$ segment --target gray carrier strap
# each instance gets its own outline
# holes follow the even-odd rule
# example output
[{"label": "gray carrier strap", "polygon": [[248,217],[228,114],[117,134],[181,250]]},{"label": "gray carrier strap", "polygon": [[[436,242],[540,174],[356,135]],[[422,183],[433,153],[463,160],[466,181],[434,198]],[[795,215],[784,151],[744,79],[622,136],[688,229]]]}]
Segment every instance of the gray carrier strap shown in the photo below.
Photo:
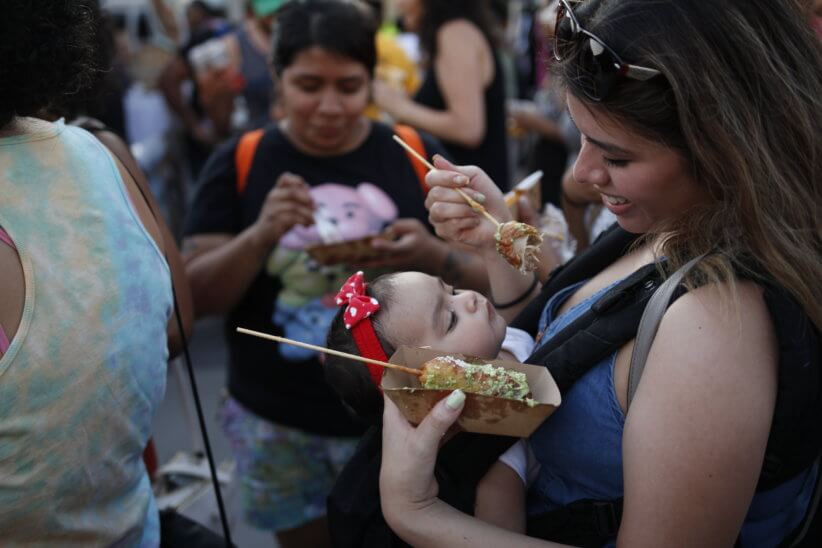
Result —
[{"label": "gray carrier strap", "polygon": [[628,381],[628,393],[626,409],[629,408],[645,367],[647,358],[652,344],[663,316],[668,307],[673,293],[688,273],[705,255],[703,255],[688,262],[671,275],[654,293],[648,301],[640,321],[631,358]]}]

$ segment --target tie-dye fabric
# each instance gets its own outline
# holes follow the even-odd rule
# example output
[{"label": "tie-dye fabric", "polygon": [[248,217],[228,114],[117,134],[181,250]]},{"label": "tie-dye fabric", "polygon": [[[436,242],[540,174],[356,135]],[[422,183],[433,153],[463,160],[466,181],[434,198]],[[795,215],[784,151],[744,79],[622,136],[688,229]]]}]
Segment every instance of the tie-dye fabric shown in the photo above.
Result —
[{"label": "tie-dye fabric", "polygon": [[112,157],[94,137],[78,128],[26,119],[24,134],[0,139],[0,224],[15,242],[23,266],[26,290],[21,324],[0,364],[0,536],[3,545],[92,546],[96,545],[151,546],[159,544],[158,514],[140,454],[149,436],[151,419],[165,391],[166,325],[172,307],[170,274],[163,256],[136,216]]}]

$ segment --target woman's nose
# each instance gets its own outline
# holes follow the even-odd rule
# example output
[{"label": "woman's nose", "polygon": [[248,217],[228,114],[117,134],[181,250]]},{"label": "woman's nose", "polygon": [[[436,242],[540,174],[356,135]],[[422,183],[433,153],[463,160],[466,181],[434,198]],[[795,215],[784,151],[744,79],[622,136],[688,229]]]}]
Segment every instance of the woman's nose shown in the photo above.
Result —
[{"label": "woman's nose", "polygon": [[604,186],[608,180],[608,174],[602,163],[601,154],[583,139],[582,146],[573,167],[573,174],[575,181],[584,184],[594,184],[600,186]]},{"label": "woman's nose", "polygon": [[319,106],[318,107],[318,111],[324,114],[335,114],[341,111],[341,103],[338,94],[333,90],[328,90],[322,94]]}]

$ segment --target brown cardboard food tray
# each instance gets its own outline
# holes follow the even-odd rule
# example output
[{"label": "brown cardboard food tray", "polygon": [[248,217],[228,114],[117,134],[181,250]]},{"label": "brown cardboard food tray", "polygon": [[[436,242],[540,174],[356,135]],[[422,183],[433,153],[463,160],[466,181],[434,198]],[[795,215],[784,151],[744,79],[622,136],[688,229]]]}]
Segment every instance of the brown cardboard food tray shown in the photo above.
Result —
[{"label": "brown cardboard food tray", "polygon": [[[525,402],[468,393],[463,411],[457,422],[463,431],[521,437],[529,437],[561,402],[560,392],[554,380],[546,368],[503,360],[483,360],[495,365],[525,373],[534,399],[538,404],[530,408]],[[420,388],[418,377],[386,368],[382,383],[383,390],[399,408],[408,421],[417,425],[438,401],[449,394],[452,390],[433,390]],[[427,361],[438,356],[448,355],[462,357],[458,354],[441,352],[435,350],[401,346],[390,358],[389,362],[419,369]]]},{"label": "brown cardboard food tray", "polygon": [[391,235],[385,234],[380,234],[359,239],[330,244],[322,244],[305,247],[306,252],[321,265],[329,266],[338,264],[349,263],[354,263],[365,260],[376,258],[380,256],[382,252],[373,248],[370,243],[375,239],[389,239]]},{"label": "brown cardboard food tray", "polygon": [[541,182],[543,174],[541,171],[537,171],[525,178],[504,196],[506,204],[514,217],[518,217],[517,201],[520,196],[524,195],[528,197],[535,211],[539,211],[542,209]]}]

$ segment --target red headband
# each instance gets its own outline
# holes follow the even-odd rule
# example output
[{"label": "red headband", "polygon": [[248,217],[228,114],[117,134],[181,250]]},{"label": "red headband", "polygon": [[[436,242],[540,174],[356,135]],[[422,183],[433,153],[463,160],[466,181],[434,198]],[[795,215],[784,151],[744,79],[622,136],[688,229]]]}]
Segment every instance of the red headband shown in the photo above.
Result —
[{"label": "red headband", "polygon": [[[359,352],[362,357],[383,361],[387,361],[387,357],[373,327],[370,316],[381,308],[378,301],[365,293],[366,287],[363,272],[360,271],[350,277],[341,288],[336,297],[337,306],[347,305],[344,314],[344,324],[351,332]],[[366,364],[369,370],[370,375],[376,386],[380,386],[384,367],[374,364]]]}]

